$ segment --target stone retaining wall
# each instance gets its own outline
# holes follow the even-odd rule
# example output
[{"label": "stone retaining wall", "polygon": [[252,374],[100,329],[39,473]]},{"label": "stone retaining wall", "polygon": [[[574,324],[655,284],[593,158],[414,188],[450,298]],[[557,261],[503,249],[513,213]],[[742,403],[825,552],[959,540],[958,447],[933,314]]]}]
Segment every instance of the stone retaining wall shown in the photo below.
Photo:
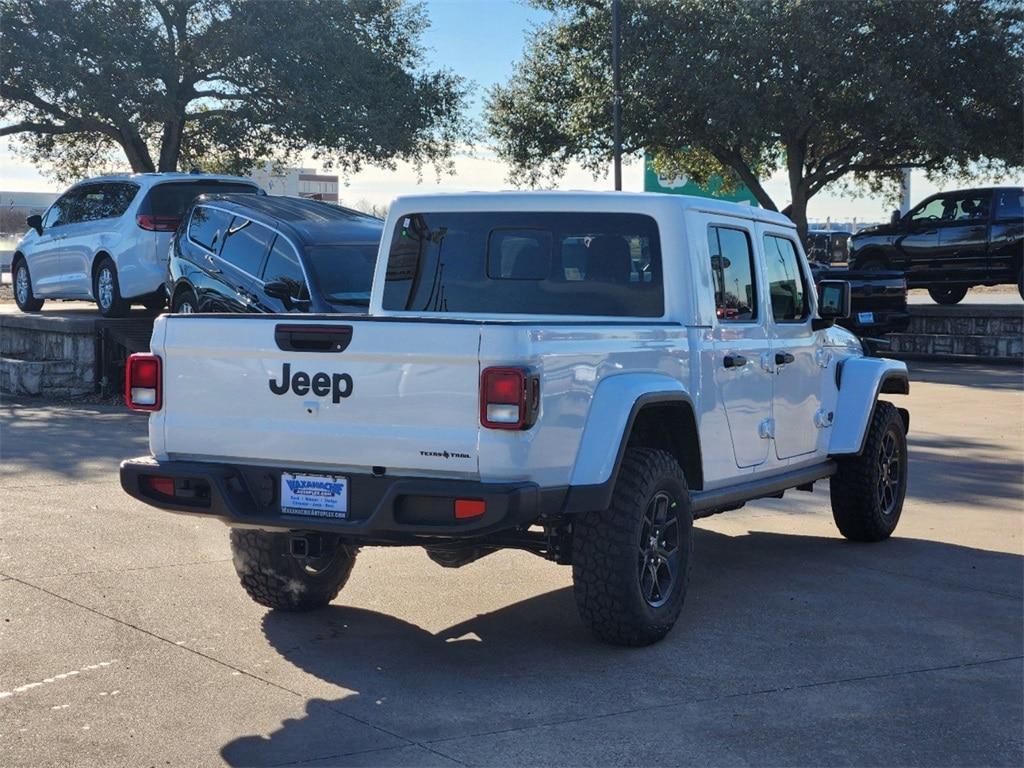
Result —
[{"label": "stone retaining wall", "polygon": [[1024,361],[1024,306],[972,305],[951,306],[913,306],[911,324],[905,332],[889,334],[890,345],[888,352],[897,356],[934,357],[971,357],[1010,361]]},{"label": "stone retaining wall", "polygon": [[84,395],[96,390],[97,339],[94,318],[72,318],[50,315],[20,315],[0,315],[0,392],[18,395],[44,395],[56,397],[71,397]]}]

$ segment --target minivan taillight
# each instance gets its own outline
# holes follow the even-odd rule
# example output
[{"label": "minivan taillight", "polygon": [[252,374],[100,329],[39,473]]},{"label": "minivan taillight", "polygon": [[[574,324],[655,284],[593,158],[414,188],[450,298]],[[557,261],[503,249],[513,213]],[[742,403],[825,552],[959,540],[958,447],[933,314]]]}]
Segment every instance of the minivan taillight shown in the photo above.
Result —
[{"label": "minivan taillight", "polygon": [[158,411],[162,404],[162,372],[161,359],[156,355],[145,353],[137,353],[129,356],[125,368],[125,403],[129,409],[141,411]]},{"label": "minivan taillight", "polygon": [[493,429],[522,430],[529,429],[535,423],[540,403],[540,385],[538,376],[525,368],[493,367],[482,370],[480,384],[480,422],[482,426]]},{"label": "minivan taillight", "polygon": [[176,230],[181,221],[181,217],[171,216],[160,216],[148,214],[139,214],[136,216],[137,224],[141,229],[151,231],[172,232]]}]

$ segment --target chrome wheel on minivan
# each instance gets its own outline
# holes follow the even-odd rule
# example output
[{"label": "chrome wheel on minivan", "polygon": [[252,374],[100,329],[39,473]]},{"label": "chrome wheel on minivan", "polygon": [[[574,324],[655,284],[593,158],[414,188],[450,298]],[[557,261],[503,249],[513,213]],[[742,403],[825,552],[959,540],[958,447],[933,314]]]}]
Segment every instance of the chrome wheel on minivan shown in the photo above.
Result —
[{"label": "chrome wheel on minivan", "polygon": [[22,257],[14,265],[14,291],[15,301],[20,310],[24,312],[35,312],[40,310],[44,300],[35,298],[32,290],[30,274],[26,263]]},{"label": "chrome wheel on minivan", "polygon": [[105,317],[123,317],[128,313],[129,305],[121,296],[115,263],[108,257],[104,257],[97,266],[93,280],[93,294],[100,313]]}]

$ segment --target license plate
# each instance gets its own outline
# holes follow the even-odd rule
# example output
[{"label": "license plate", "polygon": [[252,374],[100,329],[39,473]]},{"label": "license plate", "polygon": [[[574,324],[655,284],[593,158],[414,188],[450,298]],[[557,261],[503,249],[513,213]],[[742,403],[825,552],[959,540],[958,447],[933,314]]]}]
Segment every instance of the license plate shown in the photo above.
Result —
[{"label": "license plate", "polygon": [[858,322],[861,324],[874,324],[874,317],[873,312],[859,312],[858,315]]},{"label": "license plate", "polygon": [[342,519],[348,518],[348,491],[347,478],[335,475],[281,473],[281,508],[283,513],[303,516]]}]

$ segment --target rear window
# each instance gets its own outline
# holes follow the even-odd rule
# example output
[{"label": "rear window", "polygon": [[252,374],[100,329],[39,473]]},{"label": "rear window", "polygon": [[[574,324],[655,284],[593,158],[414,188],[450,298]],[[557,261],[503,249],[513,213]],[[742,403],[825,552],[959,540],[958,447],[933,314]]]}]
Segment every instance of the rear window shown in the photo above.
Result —
[{"label": "rear window", "polygon": [[378,250],[378,244],[340,244],[311,246],[306,249],[307,259],[313,273],[313,279],[319,290],[326,300],[333,303],[354,303],[362,305],[368,305]]},{"label": "rear window", "polygon": [[258,193],[258,188],[254,185],[241,183],[208,181],[196,181],[192,182],[170,182],[157,185],[150,190],[140,207],[140,213],[154,216],[181,217],[195,198],[203,194],[248,193]]},{"label": "rear window", "polygon": [[403,217],[397,224],[390,247],[382,307],[398,311],[658,317],[664,313],[661,258],[657,224],[651,217],[637,214],[603,213],[455,213],[419,213]]}]

